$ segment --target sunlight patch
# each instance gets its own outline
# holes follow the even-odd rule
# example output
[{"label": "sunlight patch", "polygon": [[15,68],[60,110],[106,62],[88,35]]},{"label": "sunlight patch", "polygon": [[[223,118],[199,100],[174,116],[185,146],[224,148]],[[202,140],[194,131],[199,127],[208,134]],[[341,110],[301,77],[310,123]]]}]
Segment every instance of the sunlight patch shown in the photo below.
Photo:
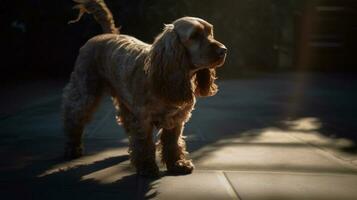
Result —
[{"label": "sunlight patch", "polygon": [[289,128],[293,130],[305,131],[309,131],[316,130],[320,129],[322,125],[319,119],[312,117],[305,117],[307,118],[302,118],[295,120],[290,120],[285,122],[286,126],[287,124]]},{"label": "sunlight patch", "polygon": [[108,184],[113,183],[119,180],[123,177],[123,173],[119,173],[125,170],[127,168],[120,164],[116,164],[116,165],[102,169],[81,177],[81,181],[92,180],[94,180],[102,184]]}]

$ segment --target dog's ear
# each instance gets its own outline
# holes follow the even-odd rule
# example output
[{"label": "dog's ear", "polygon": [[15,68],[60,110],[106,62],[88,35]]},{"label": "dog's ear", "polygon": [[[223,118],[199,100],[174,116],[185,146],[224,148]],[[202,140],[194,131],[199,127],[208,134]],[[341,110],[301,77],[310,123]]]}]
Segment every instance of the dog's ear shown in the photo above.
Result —
[{"label": "dog's ear", "polygon": [[204,68],[206,69],[202,69],[196,72],[195,83],[196,83],[195,94],[197,96],[203,97],[208,96],[212,96],[216,94],[218,90],[218,88],[216,84],[214,82],[216,78],[216,73],[215,69],[211,68]]},{"label": "dog's ear", "polygon": [[166,25],[163,31],[155,40],[151,48],[148,59],[146,61],[146,68],[150,81],[153,92],[161,97],[161,98],[170,103],[181,104],[191,102],[193,101],[193,95],[189,72],[189,63],[184,46],[180,43],[180,38],[174,30],[174,25]]}]

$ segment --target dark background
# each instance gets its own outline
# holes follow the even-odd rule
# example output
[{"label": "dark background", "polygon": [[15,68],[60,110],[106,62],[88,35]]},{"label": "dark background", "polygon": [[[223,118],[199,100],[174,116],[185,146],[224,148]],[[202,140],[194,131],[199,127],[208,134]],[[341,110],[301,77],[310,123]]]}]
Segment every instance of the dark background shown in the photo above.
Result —
[{"label": "dark background", "polygon": [[[219,70],[219,77],[224,78],[233,78],[252,73],[263,71],[292,71],[296,70],[334,72],[356,72],[356,58],[357,10],[357,1],[351,0],[228,0],[221,1],[213,0],[198,1],[186,0],[106,0],[107,5],[113,13],[117,26],[120,26],[122,34],[130,34],[146,42],[152,42],[154,37],[161,31],[164,23],[169,23],[182,16],[197,16],[205,19],[215,25],[215,36],[229,48],[229,54],[225,67]],[[70,9],[75,3],[69,0],[2,0],[0,6],[1,33],[0,37],[1,51],[1,80],[6,81],[40,79],[59,79],[68,78],[79,49],[89,38],[101,33],[101,29],[90,15],[86,15],[77,23],[68,25],[68,21],[77,17],[77,11]]]}]

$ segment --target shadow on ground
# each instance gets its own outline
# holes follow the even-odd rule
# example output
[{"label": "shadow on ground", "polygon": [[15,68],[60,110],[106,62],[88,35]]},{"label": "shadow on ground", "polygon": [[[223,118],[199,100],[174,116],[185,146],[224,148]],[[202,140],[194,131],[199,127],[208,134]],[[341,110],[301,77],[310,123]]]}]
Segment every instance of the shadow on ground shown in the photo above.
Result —
[{"label": "shadow on ground", "polygon": [[[1,195],[3,199],[110,199],[146,199],[155,197],[155,192],[149,192],[154,185],[155,179],[150,179],[139,177],[133,172],[129,166],[121,166],[117,168],[120,171],[112,171],[109,173],[101,174],[101,176],[108,176],[111,182],[99,182],[94,179],[88,178],[91,174],[100,172],[109,168],[119,165],[123,162],[128,160],[128,155],[122,155],[108,158],[88,164],[80,164],[67,169],[63,168],[49,174],[42,174],[47,170],[61,163],[66,163],[66,161],[60,158],[35,162],[27,166],[21,171],[7,172],[8,176],[15,178],[11,181],[1,182]],[[116,176],[113,180],[112,176]]]}]

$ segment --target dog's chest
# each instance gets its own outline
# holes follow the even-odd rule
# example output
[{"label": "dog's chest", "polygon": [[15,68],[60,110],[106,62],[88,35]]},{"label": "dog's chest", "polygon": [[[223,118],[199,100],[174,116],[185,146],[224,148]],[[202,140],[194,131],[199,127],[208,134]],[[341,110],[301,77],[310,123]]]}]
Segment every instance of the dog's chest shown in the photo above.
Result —
[{"label": "dog's chest", "polygon": [[188,121],[191,115],[191,112],[193,108],[193,105],[189,104],[191,105],[180,106],[182,107],[170,106],[159,106],[154,109],[151,116],[154,123],[158,128],[162,128],[169,129],[173,128],[176,126]]}]

